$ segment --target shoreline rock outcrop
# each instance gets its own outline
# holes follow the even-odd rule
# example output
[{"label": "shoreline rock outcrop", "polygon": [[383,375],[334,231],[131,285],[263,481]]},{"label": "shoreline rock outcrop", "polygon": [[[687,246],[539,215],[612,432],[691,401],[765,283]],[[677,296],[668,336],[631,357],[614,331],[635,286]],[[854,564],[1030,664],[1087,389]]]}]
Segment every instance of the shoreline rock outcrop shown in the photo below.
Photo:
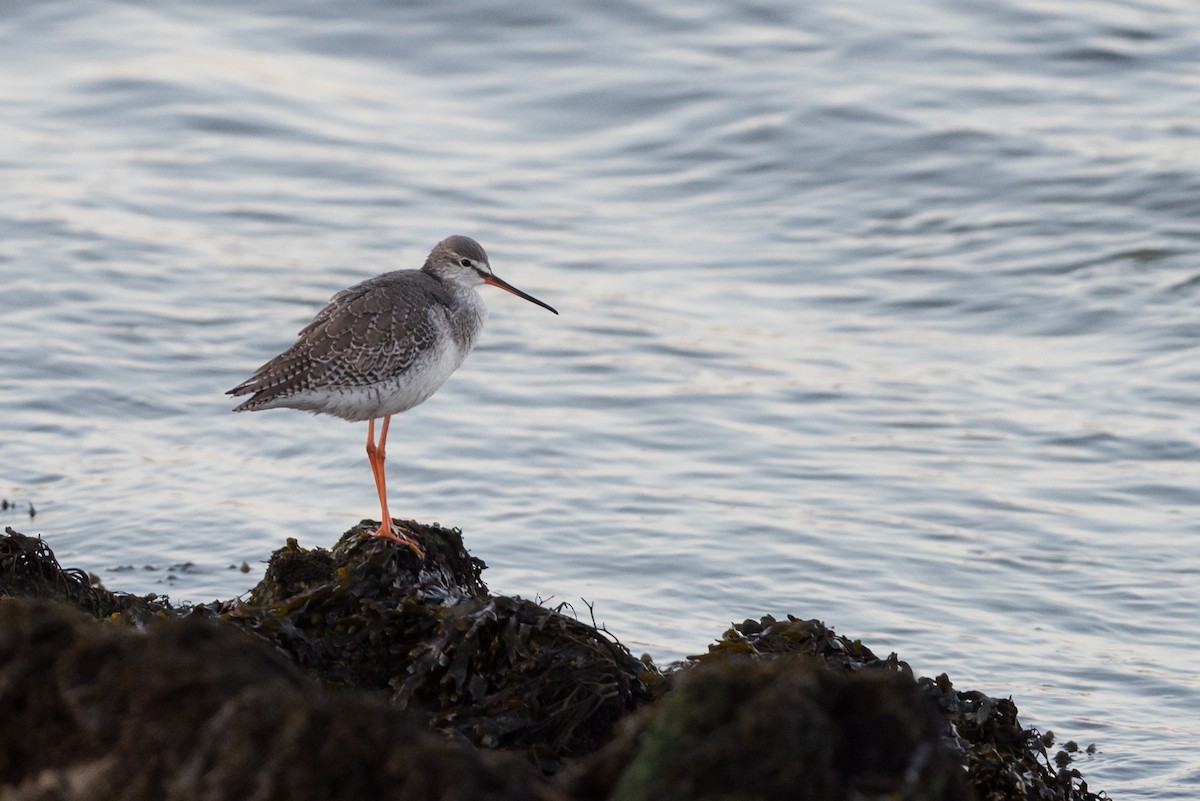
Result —
[{"label": "shoreline rock outcrop", "polygon": [[1020,726],[1013,701],[955,689],[947,677],[917,678],[895,654],[880,659],[861,643],[838,635],[816,620],[764,618],[735,625],[704,654],[665,669],[635,657],[608,632],[555,608],[490,593],[457,530],[406,522],[427,551],[425,559],[352,529],[331,549],[304,549],[292,540],[273,555],[265,577],[243,600],[177,607],[161,596],[135,597],[94,586],[82,571],[62,568],[44,541],[9,530],[0,540],[0,799],[328,799],[543,799],[550,801],[740,798],[776,799],[1097,799],[1061,752],[1052,765],[1049,737]]}]

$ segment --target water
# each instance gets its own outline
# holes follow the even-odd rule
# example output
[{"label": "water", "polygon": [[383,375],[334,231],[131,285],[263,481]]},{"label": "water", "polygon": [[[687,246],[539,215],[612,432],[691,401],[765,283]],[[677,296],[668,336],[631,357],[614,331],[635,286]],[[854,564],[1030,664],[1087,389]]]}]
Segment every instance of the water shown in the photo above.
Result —
[{"label": "water", "polygon": [[499,275],[561,309],[561,317],[487,289],[492,315],[478,350],[433,400],[395,421],[388,454],[394,512],[463,528],[495,591],[583,604],[634,650],[665,662],[700,651],[732,621],[769,613],[817,617],[883,654],[894,649],[924,675],[947,671],[959,686],[1015,698],[1025,722],[1100,749],[1077,764],[1092,785],[1119,798],[1194,798],[1200,785],[1200,587],[1200,417],[1196,412],[1200,221],[1200,18],[1192,4],[1035,1],[788,4],[682,2],[655,9],[632,4],[395,4],[357,0],[346,4],[8,3],[0,7],[0,496],[17,503],[0,522],[46,537],[64,564],[94,570],[110,588],[201,602],[243,593],[287,535],[319,547],[377,509],[360,426],[286,411],[233,415],[224,392],[281,349],[334,291],[380,271],[418,265],[438,238],[458,232],[479,238]]}]

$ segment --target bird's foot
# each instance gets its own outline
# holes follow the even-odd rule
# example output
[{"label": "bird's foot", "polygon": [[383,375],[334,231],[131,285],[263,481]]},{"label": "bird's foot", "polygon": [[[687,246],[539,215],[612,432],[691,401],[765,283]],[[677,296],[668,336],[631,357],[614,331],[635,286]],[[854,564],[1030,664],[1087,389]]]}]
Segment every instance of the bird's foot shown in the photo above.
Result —
[{"label": "bird's foot", "polygon": [[388,522],[380,523],[379,528],[371,533],[371,536],[390,540],[407,546],[415,553],[417,557],[423,559],[424,555],[423,550],[415,540],[406,534],[395,525]]}]

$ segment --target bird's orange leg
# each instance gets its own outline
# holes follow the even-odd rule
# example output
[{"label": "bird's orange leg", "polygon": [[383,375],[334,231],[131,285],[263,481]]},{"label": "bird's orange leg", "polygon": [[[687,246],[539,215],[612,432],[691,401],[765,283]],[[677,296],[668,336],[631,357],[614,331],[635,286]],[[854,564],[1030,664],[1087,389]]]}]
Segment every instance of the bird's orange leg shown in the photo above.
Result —
[{"label": "bird's orange leg", "polygon": [[[369,419],[368,433],[366,445],[366,450],[380,500],[382,508],[386,508],[386,492],[385,483],[381,483],[380,462],[378,456],[378,449],[376,445],[374,433],[375,429],[375,419]],[[384,518],[386,521],[386,512]]]},{"label": "bird's orange leg", "polygon": [[391,416],[387,415],[383,419],[379,440],[376,445],[374,434],[374,419],[369,420],[368,435],[366,448],[369,461],[371,465],[381,506],[381,521],[379,527],[372,536],[389,539],[406,545],[414,551],[418,557],[423,557],[423,552],[419,545],[410,537],[397,535],[394,531],[388,508],[386,486],[385,457],[386,442]]},{"label": "bird's orange leg", "polygon": [[390,416],[385,416],[380,439],[377,446],[374,435],[375,419],[369,420],[368,437],[366,448],[374,477],[381,508],[381,520],[380,527],[374,532],[374,536],[400,541],[399,537],[391,531],[392,526],[387,502],[385,468],[384,467],[386,434],[390,421]]}]

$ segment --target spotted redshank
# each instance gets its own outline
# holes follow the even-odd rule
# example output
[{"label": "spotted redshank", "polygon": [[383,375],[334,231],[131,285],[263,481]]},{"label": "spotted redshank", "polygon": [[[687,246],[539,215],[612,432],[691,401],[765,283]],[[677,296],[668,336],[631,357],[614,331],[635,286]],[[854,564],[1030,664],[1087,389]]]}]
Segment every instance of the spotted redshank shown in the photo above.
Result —
[{"label": "spotted redshank", "polygon": [[[395,540],[423,555],[419,544],[396,528],[389,514],[384,462],[390,418],[423,402],[436,392],[472,350],[488,312],[476,289],[481,283],[496,286],[557,314],[556,309],[494,276],[485,250],[472,238],[452,236],[436,244],[421,269],[388,272],[337,293],[298,336],[292,347],[261,366],[252,377],[227,393],[235,396],[252,395],[234,411],[250,411],[284,407],[338,416],[349,421],[368,421],[366,448],[381,507],[381,522],[373,536]],[[375,424],[380,418],[383,423],[376,443]]]}]

